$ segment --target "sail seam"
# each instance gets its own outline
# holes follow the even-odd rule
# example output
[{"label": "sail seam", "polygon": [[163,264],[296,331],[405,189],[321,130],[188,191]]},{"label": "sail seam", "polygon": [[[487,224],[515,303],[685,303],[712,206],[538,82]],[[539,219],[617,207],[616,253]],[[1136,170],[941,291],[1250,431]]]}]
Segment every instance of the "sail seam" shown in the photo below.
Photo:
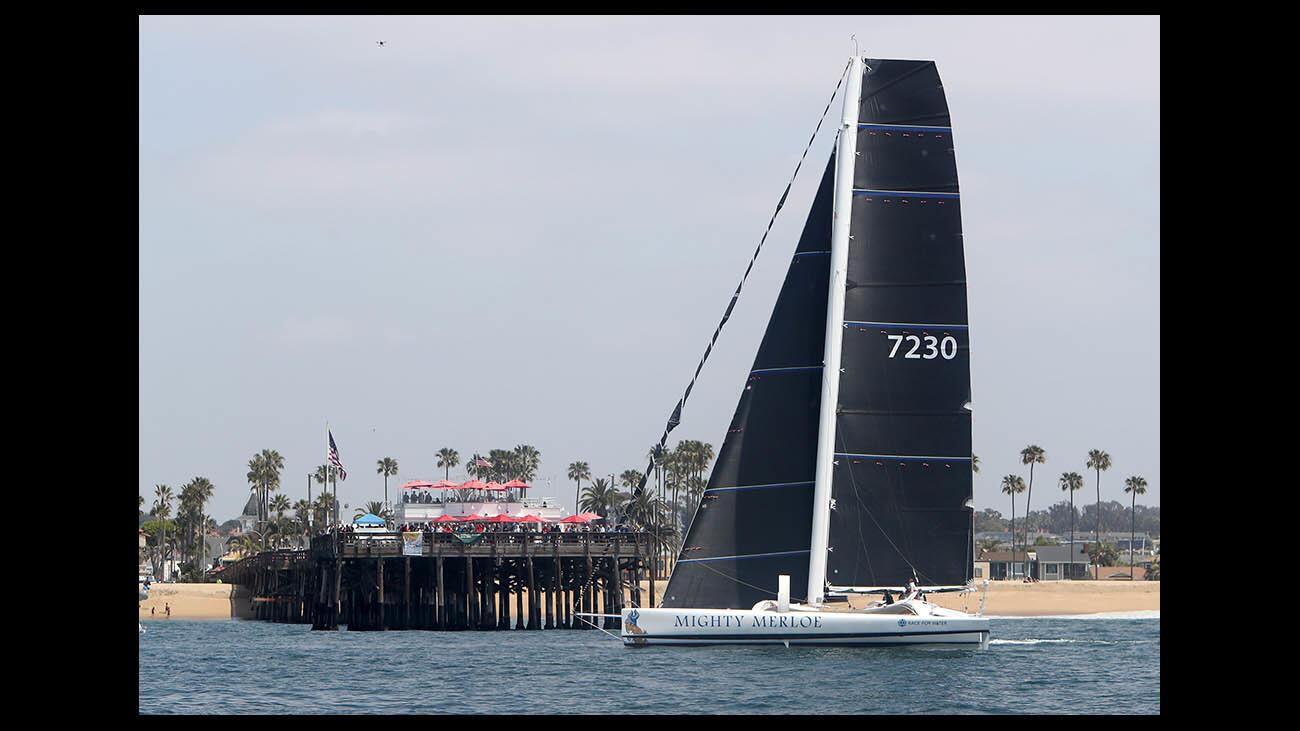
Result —
[{"label": "sail seam", "polygon": [[940,461],[944,460],[959,461],[970,461],[971,457],[946,456],[904,455],[866,454],[843,453],[836,453],[835,457],[858,458],[881,459],[914,460],[933,460]]},{"label": "sail seam", "polygon": [[776,483],[753,485],[707,488],[704,493],[714,492],[777,488],[788,487],[809,486],[813,484],[813,480],[804,482],[798,482]]},{"label": "sail seam", "polygon": [[861,321],[849,321],[846,320],[844,325],[863,326],[896,327],[931,328],[969,329],[969,325],[965,324],[912,323],[877,322]]},{"label": "sail seam", "polygon": [[946,200],[958,200],[961,194],[935,191],[907,191],[872,189],[864,189],[854,188],[853,194],[870,197],[885,196],[905,198],[939,199]]},{"label": "sail seam", "polygon": [[821,365],[813,366],[782,367],[759,369],[752,370],[750,374],[784,372],[819,370],[824,367]]},{"label": "sail seam", "polygon": [[951,132],[951,126],[908,125],[900,124],[876,123],[859,123],[859,129],[875,129],[909,131],[932,132],[946,131]]},{"label": "sail seam", "polygon": [[913,287],[936,286],[964,286],[968,283],[964,280],[942,280],[940,281],[914,282],[855,282],[855,287]]}]

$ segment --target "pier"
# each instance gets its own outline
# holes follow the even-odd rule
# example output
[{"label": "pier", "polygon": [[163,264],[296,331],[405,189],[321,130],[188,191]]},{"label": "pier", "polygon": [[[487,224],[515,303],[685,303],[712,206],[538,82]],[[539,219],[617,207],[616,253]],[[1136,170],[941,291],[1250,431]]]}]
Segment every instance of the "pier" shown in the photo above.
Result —
[{"label": "pier", "polygon": [[618,614],[624,605],[642,606],[641,581],[649,579],[651,596],[654,590],[652,535],[645,532],[577,532],[561,533],[493,532],[462,534],[424,531],[418,545],[404,542],[402,533],[332,533],[315,536],[307,550],[267,550],[230,565],[223,576],[251,594],[253,618],[264,621],[309,624],[316,630],[442,630],[571,629],[618,628],[618,618],[576,617],[577,613]]}]

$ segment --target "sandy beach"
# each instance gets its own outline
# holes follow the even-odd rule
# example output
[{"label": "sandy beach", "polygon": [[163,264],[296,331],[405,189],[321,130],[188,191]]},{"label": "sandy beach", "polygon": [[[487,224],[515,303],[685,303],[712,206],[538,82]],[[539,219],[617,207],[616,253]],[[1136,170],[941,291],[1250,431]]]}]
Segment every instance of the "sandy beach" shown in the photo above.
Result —
[{"label": "sandy beach", "polygon": [[244,591],[229,584],[192,584],[181,583],[171,584],[155,583],[150,586],[149,599],[139,602],[139,619],[144,620],[167,620],[165,608],[170,605],[172,619],[225,619],[248,616],[248,601]]},{"label": "sandy beach", "polygon": [[[1084,615],[1088,614],[1159,611],[1160,582],[1062,581],[1031,584],[990,581],[984,614],[992,616]],[[140,603],[139,616],[142,620],[166,620],[165,606],[170,606],[172,619],[226,619],[250,616],[247,591],[228,584],[155,584],[151,586],[149,599]],[[934,603],[950,608],[973,612],[979,609],[980,596],[979,592],[971,594],[936,594],[928,596]],[[856,607],[872,601],[876,597],[854,597],[849,603]],[[667,582],[657,582],[655,588],[660,597]],[[648,582],[642,582],[643,597],[649,598]]]},{"label": "sandy beach", "polygon": [[[987,616],[1084,615],[1088,614],[1159,611],[1160,582],[1078,581],[1043,582],[1033,584],[989,581],[985,610]],[[978,611],[980,604],[980,592],[968,594],[933,594],[926,597],[939,606],[971,612]],[[850,598],[850,606],[859,607],[879,598],[878,596]],[[656,594],[661,595],[666,582],[656,582]],[[649,596],[647,583],[643,582],[643,596]]]}]

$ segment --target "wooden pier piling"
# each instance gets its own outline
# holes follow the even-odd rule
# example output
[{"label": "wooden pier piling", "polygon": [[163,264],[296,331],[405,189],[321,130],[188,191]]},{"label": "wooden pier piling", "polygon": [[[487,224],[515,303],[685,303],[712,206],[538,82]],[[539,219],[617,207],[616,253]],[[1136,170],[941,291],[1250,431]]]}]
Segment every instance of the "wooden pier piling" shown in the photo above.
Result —
[{"label": "wooden pier piling", "polygon": [[399,629],[500,630],[513,629],[590,629],[594,626],[617,627],[620,621],[614,617],[578,618],[577,613],[619,614],[624,605],[641,606],[640,578],[649,576],[652,588],[655,577],[650,537],[647,533],[486,533],[467,540],[453,534],[426,532],[419,555],[405,555],[400,533],[316,535],[309,550],[266,550],[227,567],[224,580],[247,588],[252,595],[253,618],[265,621],[309,624],[315,630],[395,630]]}]

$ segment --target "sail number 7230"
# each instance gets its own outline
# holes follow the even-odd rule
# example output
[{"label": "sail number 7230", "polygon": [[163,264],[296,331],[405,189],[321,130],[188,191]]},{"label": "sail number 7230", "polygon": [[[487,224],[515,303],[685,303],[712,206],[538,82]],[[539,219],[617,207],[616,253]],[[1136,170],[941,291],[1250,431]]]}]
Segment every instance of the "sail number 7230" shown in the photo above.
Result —
[{"label": "sail number 7230", "polygon": [[[903,354],[904,359],[934,359],[939,356],[945,359],[952,359],[956,357],[957,349],[957,340],[951,335],[944,336],[941,340],[928,334],[922,338],[914,335],[887,335],[889,339],[895,342],[888,357],[894,358],[898,353],[903,342],[908,341],[912,347]],[[925,349],[923,352],[918,352],[922,349],[923,340]]]}]

